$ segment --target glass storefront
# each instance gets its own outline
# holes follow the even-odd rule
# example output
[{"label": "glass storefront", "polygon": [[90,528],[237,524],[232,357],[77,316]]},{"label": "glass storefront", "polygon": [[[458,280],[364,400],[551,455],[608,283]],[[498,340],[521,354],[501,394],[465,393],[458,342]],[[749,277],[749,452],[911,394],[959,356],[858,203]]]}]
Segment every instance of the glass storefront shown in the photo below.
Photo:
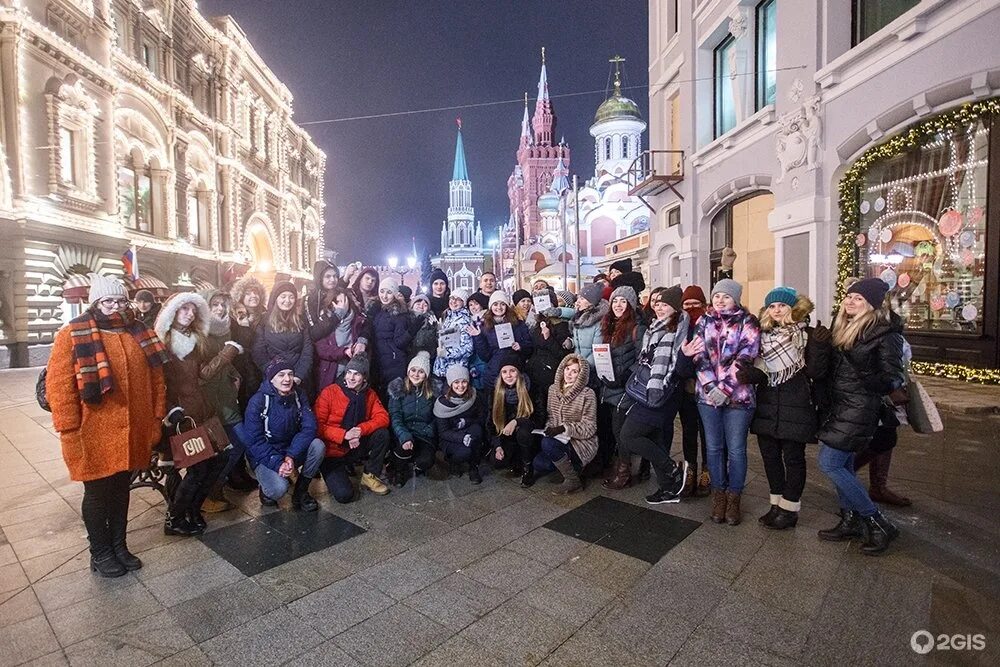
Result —
[{"label": "glass storefront", "polygon": [[908,332],[983,336],[987,269],[987,193],[990,129],[980,120],[966,126],[939,134],[932,142],[872,165],[865,174],[860,197],[860,231],[856,237],[860,277],[879,277],[890,285],[893,306],[903,319]]}]

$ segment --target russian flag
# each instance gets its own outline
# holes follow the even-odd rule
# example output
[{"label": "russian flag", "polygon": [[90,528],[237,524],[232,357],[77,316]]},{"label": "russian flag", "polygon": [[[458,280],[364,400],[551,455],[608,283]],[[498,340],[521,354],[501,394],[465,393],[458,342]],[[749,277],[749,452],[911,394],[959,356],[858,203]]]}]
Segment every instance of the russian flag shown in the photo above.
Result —
[{"label": "russian flag", "polygon": [[134,246],[128,248],[122,255],[122,262],[125,276],[133,282],[139,279],[139,270],[137,256],[137,251]]}]

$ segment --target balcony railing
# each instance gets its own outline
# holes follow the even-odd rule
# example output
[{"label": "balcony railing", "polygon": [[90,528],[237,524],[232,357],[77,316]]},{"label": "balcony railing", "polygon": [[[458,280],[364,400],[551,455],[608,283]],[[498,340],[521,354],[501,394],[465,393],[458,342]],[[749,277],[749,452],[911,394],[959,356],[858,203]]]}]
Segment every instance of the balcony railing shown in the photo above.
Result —
[{"label": "balcony railing", "polygon": [[669,189],[674,191],[679,198],[683,199],[674,186],[684,179],[684,150],[647,150],[642,153],[632,162],[627,173],[626,178],[630,188],[629,195],[634,196],[645,197],[658,195]]}]

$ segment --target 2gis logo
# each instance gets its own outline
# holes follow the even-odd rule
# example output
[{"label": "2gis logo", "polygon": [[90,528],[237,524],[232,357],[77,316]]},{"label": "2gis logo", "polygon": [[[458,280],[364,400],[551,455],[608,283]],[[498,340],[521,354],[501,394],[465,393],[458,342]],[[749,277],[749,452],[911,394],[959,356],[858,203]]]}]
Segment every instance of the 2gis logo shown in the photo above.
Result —
[{"label": "2gis logo", "polygon": [[910,647],[915,653],[923,655],[929,653],[933,650],[942,651],[983,651],[986,646],[985,636],[981,634],[947,634],[943,633],[935,635],[926,630],[918,630],[910,637]]}]

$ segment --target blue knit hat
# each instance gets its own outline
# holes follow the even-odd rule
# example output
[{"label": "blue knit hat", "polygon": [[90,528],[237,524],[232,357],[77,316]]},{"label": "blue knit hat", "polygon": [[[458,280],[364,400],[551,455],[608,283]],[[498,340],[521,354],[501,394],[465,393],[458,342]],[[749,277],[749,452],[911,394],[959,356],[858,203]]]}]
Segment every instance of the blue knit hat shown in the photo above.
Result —
[{"label": "blue knit hat", "polygon": [[764,306],[767,307],[774,303],[782,303],[794,308],[798,295],[795,289],[784,286],[778,286],[771,290],[766,296],[764,302]]}]

